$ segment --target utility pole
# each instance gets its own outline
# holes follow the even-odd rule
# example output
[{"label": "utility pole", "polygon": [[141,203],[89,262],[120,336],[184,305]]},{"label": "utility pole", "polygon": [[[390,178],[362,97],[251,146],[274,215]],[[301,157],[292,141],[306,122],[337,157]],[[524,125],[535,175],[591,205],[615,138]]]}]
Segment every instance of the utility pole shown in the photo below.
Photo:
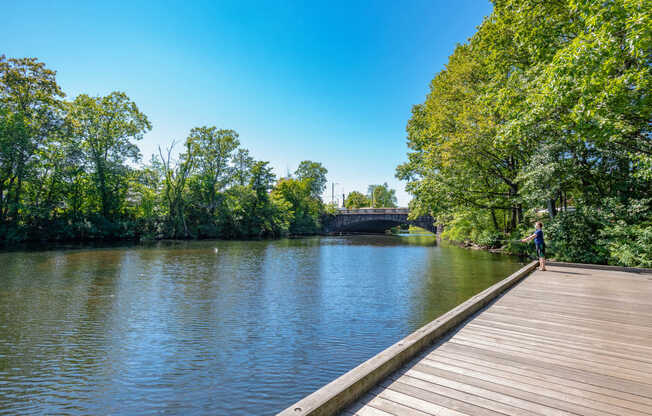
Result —
[{"label": "utility pole", "polygon": [[339,185],[339,183],[332,182],[332,199],[331,203],[334,205],[335,205],[334,188],[336,184]]}]

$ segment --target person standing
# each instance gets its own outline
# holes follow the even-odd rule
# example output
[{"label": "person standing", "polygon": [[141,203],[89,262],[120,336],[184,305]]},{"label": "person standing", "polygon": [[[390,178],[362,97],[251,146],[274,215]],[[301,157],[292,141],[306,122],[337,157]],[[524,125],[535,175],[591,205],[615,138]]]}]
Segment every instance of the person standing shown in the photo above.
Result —
[{"label": "person standing", "polygon": [[545,244],[544,237],[542,229],[543,225],[539,220],[535,224],[535,232],[531,235],[521,240],[523,242],[527,242],[534,239],[537,255],[539,259],[539,270],[546,271],[545,262]]}]

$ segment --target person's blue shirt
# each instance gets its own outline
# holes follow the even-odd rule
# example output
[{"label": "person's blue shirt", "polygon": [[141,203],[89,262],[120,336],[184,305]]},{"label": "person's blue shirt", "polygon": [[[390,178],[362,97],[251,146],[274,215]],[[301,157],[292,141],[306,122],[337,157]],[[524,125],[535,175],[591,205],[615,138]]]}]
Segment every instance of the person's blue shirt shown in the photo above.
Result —
[{"label": "person's blue shirt", "polygon": [[541,229],[537,229],[535,232],[535,237],[534,241],[536,245],[543,245],[544,243],[544,239],[543,232]]}]

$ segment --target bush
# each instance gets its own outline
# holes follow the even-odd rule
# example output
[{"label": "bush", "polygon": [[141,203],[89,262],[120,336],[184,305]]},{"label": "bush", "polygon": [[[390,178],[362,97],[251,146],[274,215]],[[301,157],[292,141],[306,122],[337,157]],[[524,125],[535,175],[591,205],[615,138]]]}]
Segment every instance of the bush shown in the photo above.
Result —
[{"label": "bush", "polygon": [[613,264],[631,267],[652,267],[652,225],[629,225],[619,224],[608,227],[602,233],[604,237],[608,239],[606,244]]},{"label": "bush", "polygon": [[489,230],[484,230],[479,233],[474,240],[476,244],[483,247],[492,248],[496,248],[502,246],[503,236],[500,232]]},{"label": "bush", "polygon": [[561,261],[602,264],[607,264],[609,259],[609,253],[603,245],[600,237],[603,226],[600,213],[596,210],[583,208],[572,212],[562,212],[544,226],[548,251],[547,255]]}]

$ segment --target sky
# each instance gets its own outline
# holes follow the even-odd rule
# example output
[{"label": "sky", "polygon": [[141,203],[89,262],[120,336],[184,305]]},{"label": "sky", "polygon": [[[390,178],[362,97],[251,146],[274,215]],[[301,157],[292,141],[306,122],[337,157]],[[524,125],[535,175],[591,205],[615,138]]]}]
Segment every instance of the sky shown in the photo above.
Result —
[{"label": "sky", "polygon": [[301,160],[320,161],[328,170],[329,185],[323,199],[330,201],[333,182],[337,197],[354,190],[366,193],[367,185],[387,182],[397,193],[399,206],[407,206],[411,196],[404,191],[405,184],[394,177],[396,166],[407,160],[406,126],[413,105],[424,102],[432,78],[443,69],[456,44],[466,42],[492,8],[489,0],[323,1],[125,1],[89,2],[0,0],[3,17],[0,27],[0,53],[10,57],[36,57],[57,72],[57,81],[70,100],[79,94],[106,95],[113,91],[124,91],[148,117],[153,127],[138,144],[146,162],[158,147],[184,141],[190,129],[200,125],[237,130],[241,144],[258,160],[269,161],[278,177],[295,170]]}]

